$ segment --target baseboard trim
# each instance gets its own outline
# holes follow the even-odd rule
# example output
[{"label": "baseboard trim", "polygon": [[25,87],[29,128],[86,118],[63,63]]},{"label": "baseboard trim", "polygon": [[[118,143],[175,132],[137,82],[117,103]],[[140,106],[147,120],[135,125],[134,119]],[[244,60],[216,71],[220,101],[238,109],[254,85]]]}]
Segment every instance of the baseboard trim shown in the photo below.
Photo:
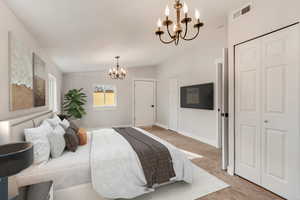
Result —
[{"label": "baseboard trim", "polygon": [[111,128],[114,127],[118,128],[119,127],[132,127],[132,125],[130,124],[128,125],[118,125],[108,126],[98,127],[92,128],[84,127],[86,130],[90,132],[93,131],[101,129]]},{"label": "baseboard trim", "polygon": [[234,176],[234,170],[232,166],[228,166],[227,169],[227,173],[232,176]]},{"label": "baseboard trim", "polygon": [[127,125],[116,125],[112,127],[118,127],[116,128],[121,127],[132,127],[134,125],[131,124]]},{"label": "baseboard trim", "polygon": [[155,125],[161,128],[166,129],[168,130],[168,126],[166,125],[161,124],[159,123],[155,123]]},{"label": "baseboard trim", "polygon": [[216,141],[209,140],[205,138],[201,137],[195,137],[195,135],[187,132],[183,130],[178,130],[178,133],[191,138],[199,141],[210,145],[215,147],[218,148],[218,145]]}]

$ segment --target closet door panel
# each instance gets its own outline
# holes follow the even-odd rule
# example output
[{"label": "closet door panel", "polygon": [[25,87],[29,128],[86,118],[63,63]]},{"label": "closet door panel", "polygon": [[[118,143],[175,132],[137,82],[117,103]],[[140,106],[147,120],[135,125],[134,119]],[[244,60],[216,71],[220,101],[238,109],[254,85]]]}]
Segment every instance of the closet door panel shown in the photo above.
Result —
[{"label": "closet door panel", "polygon": [[286,169],[285,167],[286,157],[284,149],[286,148],[286,134],[284,131],[273,129],[265,129],[264,138],[265,136],[264,142],[265,140],[264,149],[266,154],[265,157],[266,158],[265,163],[265,171],[271,176],[278,179],[285,181],[286,175]]},{"label": "closet door panel", "polygon": [[265,79],[266,91],[265,95],[266,95],[265,103],[266,107],[265,108],[267,113],[284,113],[285,111],[285,93],[286,91],[285,86],[286,80],[285,69],[284,65],[274,65],[276,66],[269,67],[265,69]]},{"label": "closet door panel", "polygon": [[260,41],[253,41],[246,44],[238,46],[236,49],[236,100],[236,168],[236,174],[244,177],[249,180],[258,184],[260,181],[260,114],[260,108],[259,95],[260,90],[259,86],[260,78],[260,56],[261,52],[260,47],[261,46]]},{"label": "closet door panel", "polygon": [[262,43],[262,127],[261,131],[263,135],[262,138],[262,186],[286,198],[291,197],[289,193],[290,188],[293,187],[293,178],[297,173],[294,162],[297,157],[296,152],[292,153],[297,147],[296,143],[299,133],[298,124],[299,120],[298,115],[299,112],[298,103],[298,73],[297,52],[297,45],[295,45],[297,29],[290,28],[285,30],[272,34],[263,38]]},{"label": "closet door panel", "polygon": [[257,134],[258,130],[256,126],[255,125],[251,126],[242,124],[239,126],[241,127],[240,132],[240,148],[241,146],[240,153],[240,164],[246,166],[244,167],[252,168],[256,168],[257,164],[256,159],[257,150],[256,152]]}]

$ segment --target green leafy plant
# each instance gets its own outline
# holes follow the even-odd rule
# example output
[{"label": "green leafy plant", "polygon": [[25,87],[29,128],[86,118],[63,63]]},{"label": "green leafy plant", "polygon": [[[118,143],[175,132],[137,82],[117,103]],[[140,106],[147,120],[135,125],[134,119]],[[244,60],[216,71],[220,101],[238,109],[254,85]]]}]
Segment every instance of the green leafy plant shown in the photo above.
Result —
[{"label": "green leafy plant", "polygon": [[63,108],[64,112],[68,117],[69,118],[81,119],[86,113],[84,107],[83,107],[87,101],[86,99],[87,97],[85,93],[81,91],[84,89],[83,88],[79,89],[74,89],[70,90],[65,94],[64,99]]}]

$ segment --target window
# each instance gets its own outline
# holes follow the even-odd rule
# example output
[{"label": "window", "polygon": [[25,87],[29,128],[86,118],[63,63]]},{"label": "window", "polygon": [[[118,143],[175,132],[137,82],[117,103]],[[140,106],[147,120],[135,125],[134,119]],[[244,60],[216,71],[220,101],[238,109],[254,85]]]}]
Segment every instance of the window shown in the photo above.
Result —
[{"label": "window", "polygon": [[93,99],[93,103],[94,107],[116,107],[116,87],[111,85],[95,85],[94,88]]},{"label": "window", "polygon": [[49,87],[48,85],[49,91],[48,89],[49,95],[48,93],[49,101],[49,109],[53,111],[53,112],[57,112],[58,111],[57,104],[58,106],[57,99],[57,86],[56,77],[50,74],[48,76],[48,83]]}]

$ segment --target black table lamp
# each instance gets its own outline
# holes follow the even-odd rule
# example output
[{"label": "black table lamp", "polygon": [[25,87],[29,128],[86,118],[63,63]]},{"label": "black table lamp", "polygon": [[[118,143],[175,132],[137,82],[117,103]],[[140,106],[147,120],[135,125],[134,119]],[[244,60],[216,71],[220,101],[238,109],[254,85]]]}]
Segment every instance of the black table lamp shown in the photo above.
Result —
[{"label": "black table lamp", "polygon": [[27,143],[23,142],[24,143],[15,143],[3,145],[0,146],[0,199],[3,200],[8,200],[8,177],[16,174],[30,166],[33,162],[33,146],[31,143]]}]

